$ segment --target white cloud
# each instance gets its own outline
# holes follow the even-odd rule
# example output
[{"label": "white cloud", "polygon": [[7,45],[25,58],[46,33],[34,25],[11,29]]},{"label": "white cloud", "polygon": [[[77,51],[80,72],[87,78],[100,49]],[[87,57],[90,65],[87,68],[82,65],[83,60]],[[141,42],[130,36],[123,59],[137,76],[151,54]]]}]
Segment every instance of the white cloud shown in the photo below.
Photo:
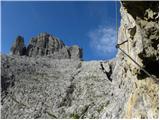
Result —
[{"label": "white cloud", "polygon": [[98,28],[94,30],[89,32],[90,44],[93,50],[100,55],[111,54],[115,53],[116,49],[115,47],[117,39],[116,41],[116,30],[114,28],[110,27],[103,26],[99,26]]}]

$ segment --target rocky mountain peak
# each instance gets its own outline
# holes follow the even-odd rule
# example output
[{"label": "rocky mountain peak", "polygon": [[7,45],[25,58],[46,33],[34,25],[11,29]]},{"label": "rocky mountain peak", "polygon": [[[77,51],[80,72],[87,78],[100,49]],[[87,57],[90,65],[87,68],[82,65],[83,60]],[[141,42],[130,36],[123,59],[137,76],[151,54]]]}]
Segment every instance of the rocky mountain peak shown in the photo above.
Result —
[{"label": "rocky mountain peak", "polygon": [[16,40],[13,44],[11,48],[11,54],[14,55],[21,55],[19,56],[24,55],[25,55],[26,52],[26,48],[24,42],[24,38],[21,36],[17,36]]},{"label": "rocky mountain peak", "polygon": [[[78,46],[77,45],[69,47],[65,46],[65,44],[60,40],[56,37],[45,32],[43,33],[41,33],[35,37],[32,37],[29,43],[29,44],[26,49],[24,43],[24,38],[20,36],[17,37],[16,41],[13,45],[11,51],[12,55],[25,55],[30,57],[39,56],[46,56],[51,57],[55,59],[81,59],[82,57],[82,49]],[[25,50],[23,50],[24,48]]]}]

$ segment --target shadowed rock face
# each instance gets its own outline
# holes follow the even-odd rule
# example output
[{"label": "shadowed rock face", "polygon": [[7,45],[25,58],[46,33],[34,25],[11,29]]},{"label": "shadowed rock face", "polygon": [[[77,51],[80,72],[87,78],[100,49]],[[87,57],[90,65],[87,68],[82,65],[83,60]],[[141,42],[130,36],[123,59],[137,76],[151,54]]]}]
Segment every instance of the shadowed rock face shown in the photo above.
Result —
[{"label": "shadowed rock face", "polygon": [[24,46],[24,41],[22,37],[21,36],[17,37],[17,39],[13,46],[11,50],[13,56],[14,55],[25,55],[30,57],[41,56],[46,56],[51,57],[55,59],[81,59],[82,57],[82,49],[77,46],[73,46],[69,47],[65,46],[64,42],[55,37],[47,33],[40,33],[38,36],[34,37],[31,39],[27,48],[27,51],[26,48]]},{"label": "shadowed rock face", "polygon": [[[119,76],[118,82],[122,78],[127,79],[128,84],[132,84],[130,88],[127,89],[131,90],[131,91],[126,102],[124,106],[125,108],[124,117],[127,118],[158,118],[159,104],[159,94],[158,89],[159,91],[159,86],[156,82],[160,80],[158,80],[159,72],[159,47],[158,49],[159,43],[159,18],[158,14],[159,14],[158,1],[125,1],[121,2],[121,10],[120,8],[122,18],[121,21],[121,25],[119,29],[119,34],[118,43],[122,43],[123,41],[128,40],[129,41],[119,46],[138,63],[153,76],[157,77],[157,81],[151,78],[147,75],[142,72],[138,66],[130,59],[120,51],[118,52],[117,57],[117,58],[121,59],[116,62],[121,61],[125,63],[126,64],[121,64],[126,72],[125,71],[126,76]],[[116,70],[117,72],[120,70]]]},{"label": "shadowed rock face", "polygon": [[24,38],[22,36],[18,36],[16,39],[16,40],[13,44],[11,48],[11,54],[14,55],[20,55],[21,56],[26,54],[26,48],[24,44]]},{"label": "shadowed rock face", "polygon": [[[159,72],[158,68],[159,64],[159,49],[158,51],[159,45],[159,15],[158,17],[159,9],[159,3],[155,1],[146,1],[148,2],[140,1],[130,1],[132,2],[126,1],[124,1],[122,2],[123,8],[121,8],[122,20],[120,30],[123,36],[122,35],[118,42],[122,42],[125,38],[126,39],[130,40],[125,44],[121,46],[127,52],[132,55],[132,56],[137,62],[141,64],[141,66],[151,73],[152,74],[157,76],[158,77]],[[153,67],[155,69],[149,69]],[[144,76],[145,78],[145,73]]]}]

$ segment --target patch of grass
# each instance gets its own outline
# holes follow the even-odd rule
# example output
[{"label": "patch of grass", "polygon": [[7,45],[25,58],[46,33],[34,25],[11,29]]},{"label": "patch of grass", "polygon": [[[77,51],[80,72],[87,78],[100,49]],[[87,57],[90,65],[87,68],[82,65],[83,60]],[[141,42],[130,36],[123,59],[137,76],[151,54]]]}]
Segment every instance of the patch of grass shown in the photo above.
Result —
[{"label": "patch of grass", "polygon": [[77,114],[74,113],[69,116],[73,119],[79,119],[81,117]]},{"label": "patch of grass", "polygon": [[110,101],[107,101],[105,105],[106,106],[108,106],[110,103]]},{"label": "patch of grass", "polygon": [[100,106],[100,108],[96,111],[99,113],[105,108],[103,107],[107,107],[110,103],[110,101],[107,101],[104,105]]},{"label": "patch of grass", "polygon": [[103,105],[96,111],[99,113],[103,110],[104,106]]}]

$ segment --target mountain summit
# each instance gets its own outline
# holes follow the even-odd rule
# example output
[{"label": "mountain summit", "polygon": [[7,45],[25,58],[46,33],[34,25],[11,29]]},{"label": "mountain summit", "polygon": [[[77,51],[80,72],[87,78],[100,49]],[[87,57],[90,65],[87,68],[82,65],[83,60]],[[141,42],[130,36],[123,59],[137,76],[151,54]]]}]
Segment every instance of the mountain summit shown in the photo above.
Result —
[{"label": "mountain summit", "polygon": [[70,47],[64,45],[66,44],[62,43],[64,42],[53,36],[47,33],[40,33],[38,36],[34,37],[32,37],[30,41],[28,46],[26,47],[25,48],[24,42],[24,38],[22,36],[18,36],[16,40],[12,46],[11,50],[11,54],[14,55],[21,55],[19,56],[25,55],[30,57],[41,56],[46,56],[51,57],[55,59],[81,59],[82,57],[82,50],[79,46],[75,45]]}]

